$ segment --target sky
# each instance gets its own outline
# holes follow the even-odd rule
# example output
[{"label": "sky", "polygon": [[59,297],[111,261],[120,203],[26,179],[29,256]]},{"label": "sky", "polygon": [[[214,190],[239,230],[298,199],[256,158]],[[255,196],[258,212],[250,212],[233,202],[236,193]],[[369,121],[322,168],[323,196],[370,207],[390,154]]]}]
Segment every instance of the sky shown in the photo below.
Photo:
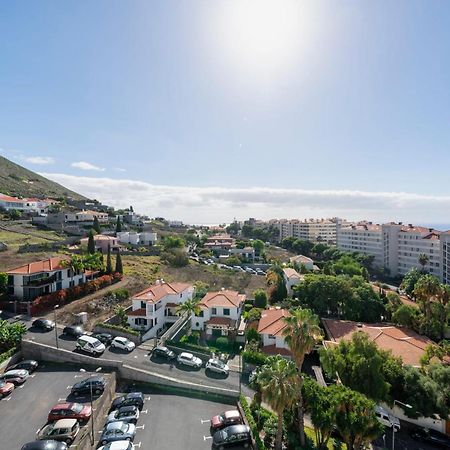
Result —
[{"label": "sky", "polygon": [[450,2],[405,0],[389,1],[204,0],[174,1],[108,0],[20,1],[0,1],[0,154],[72,189],[116,207],[132,206],[141,213],[194,223],[218,223],[251,217],[274,218],[344,217],[351,220],[366,219],[377,221],[399,220],[423,224],[450,223]]}]

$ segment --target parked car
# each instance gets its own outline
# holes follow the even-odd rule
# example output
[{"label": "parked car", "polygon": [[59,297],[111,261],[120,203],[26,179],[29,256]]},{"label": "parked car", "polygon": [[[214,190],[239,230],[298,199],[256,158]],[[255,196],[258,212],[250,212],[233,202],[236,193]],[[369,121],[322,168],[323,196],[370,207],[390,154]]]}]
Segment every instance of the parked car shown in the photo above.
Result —
[{"label": "parked car", "polygon": [[8,395],[13,391],[15,387],[13,383],[5,381],[0,381],[0,398],[2,398]]},{"label": "parked car", "polygon": [[255,270],[249,267],[248,267],[244,270],[248,273],[256,275],[258,273]]},{"label": "parked car", "polygon": [[110,442],[117,441],[121,441],[126,440],[133,441],[136,433],[136,429],[134,424],[128,423],[121,421],[116,422],[108,423],[105,427],[101,435],[100,440],[100,444],[104,445]]},{"label": "parked car", "polygon": [[256,272],[258,275],[266,275],[266,271],[265,273],[262,269],[258,268],[257,267]]},{"label": "parked car", "polygon": [[139,418],[139,410],[137,406],[124,406],[110,413],[107,418],[106,422],[109,423],[120,421],[136,424]]},{"label": "parked car", "polygon": [[76,437],[79,431],[80,427],[78,421],[75,419],[61,419],[55,422],[44,426],[38,433],[38,439],[41,440],[49,439],[66,442],[67,444],[71,444]]},{"label": "parked car", "polygon": [[128,339],[124,337],[115,337],[111,343],[111,348],[115,348],[125,350],[129,352],[133,351],[135,347],[135,346],[134,342],[133,342]]},{"label": "parked car", "polygon": [[113,339],[113,337],[111,334],[107,333],[95,333],[91,336],[97,339],[101,342],[106,346],[109,346],[111,343]]},{"label": "parked car", "polygon": [[40,441],[35,441],[27,443],[22,446],[21,450],[67,450],[67,444],[64,442],[60,442],[53,440],[44,440]]},{"label": "parked car", "polygon": [[158,346],[153,349],[153,350],[152,354],[155,356],[165,358],[171,360],[176,358],[176,354],[171,350],[166,347],[162,346]]},{"label": "parked car", "polygon": [[229,374],[229,369],[228,365],[218,359],[212,359],[214,358],[210,359],[209,359],[206,365],[205,371],[209,371],[227,375]]},{"label": "parked car", "polygon": [[393,425],[397,431],[400,429],[400,422],[398,418],[392,415],[386,410],[382,407],[380,406],[376,406],[375,409],[375,414],[379,422],[383,424],[385,426],[391,428]]},{"label": "parked car", "polygon": [[38,362],[34,360],[24,360],[8,368],[8,371],[13,370],[26,370],[30,373],[34,372],[37,368],[38,366]]},{"label": "parked car", "polygon": [[63,330],[63,335],[70,337],[78,338],[86,333],[81,326],[66,326]]},{"label": "parked car", "polygon": [[430,444],[444,448],[450,448],[450,438],[442,433],[432,430],[425,428],[415,428],[410,434],[412,438],[419,441],[426,442]]},{"label": "parked car", "polygon": [[81,422],[87,422],[90,418],[92,413],[91,406],[78,403],[73,403],[66,402],[64,403],[59,403],[52,407],[48,415],[48,422],[52,422],[64,418],[68,418],[75,419]]},{"label": "parked car", "polygon": [[77,339],[76,349],[87,353],[92,354],[95,356],[101,355],[106,349],[105,345],[99,340],[91,336],[86,335],[82,335]]},{"label": "parked car", "polygon": [[106,378],[99,376],[90,377],[79,382],[74,384],[71,389],[71,393],[73,396],[90,395],[91,389],[92,384],[92,392],[94,395],[98,395],[102,394],[106,386]]},{"label": "parked car", "polygon": [[249,427],[245,425],[233,425],[225,428],[221,430],[215,432],[213,436],[213,447],[221,449],[226,447],[230,447],[238,445],[247,448],[251,445],[251,436]]},{"label": "parked car", "polygon": [[23,384],[27,379],[29,375],[29,371],[22,369],[18,370],[9,370],[0,376],[0,381],[3,381],[13,383],[15,386]]},{"label": "parked car", "polygon": [[120,440],[122,441],[117,441],[111,442],[107,444],[104,446],[99,447],[98,450],[133,450],[134,446],[133,445],[130,441],[126,440]]},{"label": "parked car", "polygon": [[242,419],[240,414],[238,410],[231,410],[224,412],[211,418],[211,428],[214,430],[218,430],[228,426],[238,424],[242,424]]},{"label": "parked car", "polygon": [[132,392],[125,395],[116,398],[112,403],[110,411],[116,410],[122,407],[127,406],[137,406],[139,410],[142,410],[144,403],[144,397],[143,393],[139,392]]},{"label": "parked car", "polygon": [[32,327],[38,329],[40,329],[44,331],[50,331],[54,329],[55,325],[51,320],[39,318],[39,319],[34,320],[32,323]]},{"label": "parked car", "polygon": [[186,352],[182,352],[182,353],[178,355],[177,360],[178,363],[184,365],[197,368],[201,368],[203,363],[201,359],[197,357],[196,358],[193,354]]}]

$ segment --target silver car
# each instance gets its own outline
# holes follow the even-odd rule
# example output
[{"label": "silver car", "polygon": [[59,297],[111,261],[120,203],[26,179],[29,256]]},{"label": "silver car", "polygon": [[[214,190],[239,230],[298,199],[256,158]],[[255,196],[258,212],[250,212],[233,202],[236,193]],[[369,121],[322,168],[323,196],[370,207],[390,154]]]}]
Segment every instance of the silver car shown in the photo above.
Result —
[{"label": "silver car", "polygon": [[177,361],[180,365],[181,364],[188,366],[197,368],[201,368],[202,366],[202,361],[200,358],[196,357],[192,354],[187,352],[183,352],[177,356]]},{"label": "silver car", "polygon": [[206,365],[205,371],[209,370],[209,371],[227,375],[229,374],[229,366],[223,362],[218,359],[212,359],[209,359]]},{"label": "silver car", "polygon": [[133,423],[136,424],[139,418],[139,409],[135,406],[124,406],[110,413],[107,418],[107,423],[109,423],[121,421],[129,423]]}]

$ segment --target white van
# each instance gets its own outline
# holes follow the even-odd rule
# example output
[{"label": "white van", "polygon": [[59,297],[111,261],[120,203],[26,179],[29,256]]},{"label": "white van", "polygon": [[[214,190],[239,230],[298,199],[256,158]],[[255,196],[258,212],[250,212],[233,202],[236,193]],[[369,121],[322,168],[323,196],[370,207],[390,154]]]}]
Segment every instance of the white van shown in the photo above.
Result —
[{"label": "white van", "polygon": [[106,348],[104,344],[99,340],[91,336],[83,335],[78,338],[76,346],[76,349],[95,355],[99,355],[103,353]]},{"label": "white van", "polygon": [[380,406],[376,406],[375,409],[375,413],[377,418],[380,423],[389,428],[393,426],[396,431],[400,430],[400,422],[398,418],[392,415],[386,410]]}]

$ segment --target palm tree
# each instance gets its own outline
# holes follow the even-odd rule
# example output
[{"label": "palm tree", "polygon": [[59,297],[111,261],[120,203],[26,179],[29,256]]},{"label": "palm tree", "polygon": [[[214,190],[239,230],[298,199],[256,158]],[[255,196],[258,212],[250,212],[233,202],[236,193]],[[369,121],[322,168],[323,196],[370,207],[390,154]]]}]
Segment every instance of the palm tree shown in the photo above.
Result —
[{"label": "palm tree", "polygon": [[70,259],[61,261],[61,265],[66,268],[70,270],[71,282],[72,288],[74,284],[74,275],[79,272],[84,270],[85,266],[83,260],[80,256],[76,255],[72,255]]},{"label": "palm tree", "polygon": [[439,280],[435,276],[431,275],[423,275],[417,282],[414,289],[414,296],[417,300],[423,313],[424,313],[428,321],[430,317],[431,311],[431,304],[432,300],[437,298],[442,293],[441,286]]},{"label": "palm tree", "polygon": [[267,362],[261,369],[257,376],[257,381],[261,389],[263,398],[276,413],[278,418],[278,424],[275,448],[277,450],[281,450],[282,446],[283,422],[283,412],[292,408],[295,402],[299,390],[300,390],[296,367],[294,363],[285,359],[278,355],[278,356],[269,357]]},{"label": "palm tree", "polygon": [[[200,299],[196,298],[191,299],[187,300],[176,307],[176,312],[179,316],[183,315],[187,318],[191,318],[193,314],[197,316],[201,313],[201,309],[199,305]],[[192,331],[191,330],[190,328],[188,334]]]},{"label": "palm tree", "polygon": [[418,261],[421,266],[421,272],[424,273],[425,273],[425,267],[428,263],[429,261],[429,257],[425,253],[421,253],[418,257]]},{"label": "palm tree", "polygon": [[303,400],[301,392],[301,388],[303,381],[303,377],[301,371],[304,359],[306,354],[310,353],[316,344],[322,340],[322,333],[319,324],[319,319],[310,309],[297,309],[292,311],[290,315],[284,318],[286,325],[283,331],[283,335],[288,346],[293,356],[297,369],[298,382],[300,387],[297,393],[298,405],[298,421],[301,446],[305,446],[304,419]]}]

